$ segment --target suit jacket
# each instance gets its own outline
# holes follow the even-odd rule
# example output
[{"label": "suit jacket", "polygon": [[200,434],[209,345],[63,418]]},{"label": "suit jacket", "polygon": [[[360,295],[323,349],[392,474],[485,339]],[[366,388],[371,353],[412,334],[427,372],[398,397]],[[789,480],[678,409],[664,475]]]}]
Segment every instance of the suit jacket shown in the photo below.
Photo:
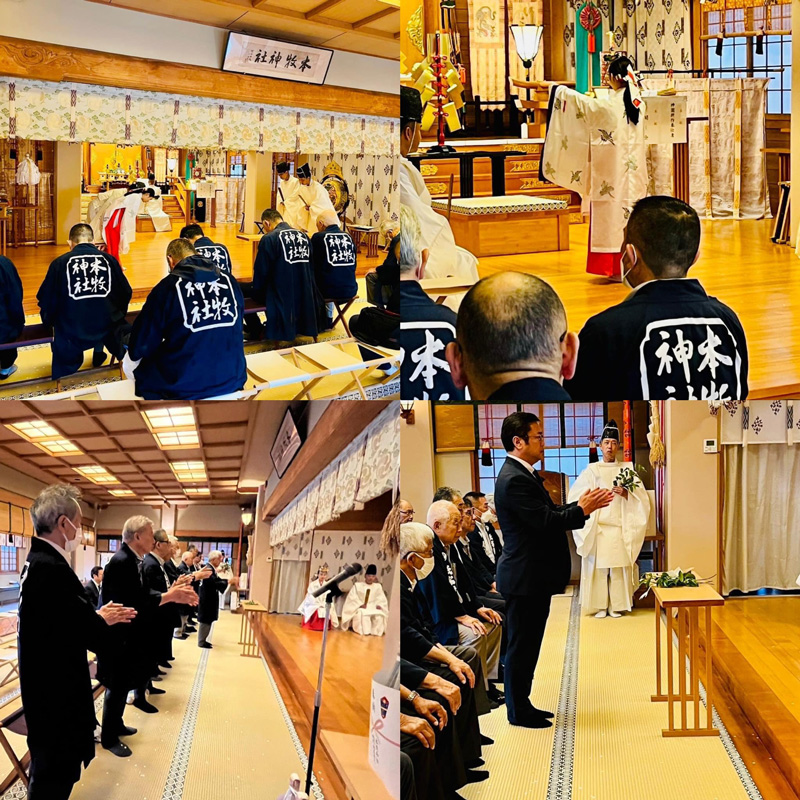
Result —
[{"label": "suit jacket", "polygon": [[[144,556],[143,573],[148,588],[164,594],[171,584],[167,571],[167,564],[172,562],[165,562],[163,569],[157,558],[151,552]],[[168,603],[158,607],[155,618],[164,625],[173,628],[179,626],[179,606],[174,603]]]},{"label": "suit jacket", "polygon": [[46,542],[34,536],[21,576],[18,641],[21,696],[28,728],[29,746],[52,748],[60,756],[87,764],[94,756],[95,712],[87,654],[87,650],[100,654],[110,645],[112,630],[89,601],[80,580],[64,557]]},{"label": "suit jacket", "polygon": [[115,646],[104,656],[98,655],[98,677],[104,685],[110,688],[134,688],[149,679],[151,646],[150,642],[153,635],[153,623],[161,598],[161,592],[150,586],[144,573],[144,564],[140,575],[138,558],[127,544],[123,543],[105,567],[100,601],[101,605],[111,601],[137,609],[138,615],[132,622],[113,626],[112,631]]},{"label": "suit jacket", "polygon": [[405,659],[401,658],[400,663],[401,685],[410,690],[416,690],[425,679],[428,673],[426,669],[410,662]]},{"label": "suit jacket", "polygon": [[488,403],[535,402],[570,402],[572,398],[560,383],[552,379],[531,377],[505,383],[486,399]]},{"label": "suit jacket", "polygon": [[473,556],[479,559],[486,571],[495,579],[497,563],[502,552],[502,546],[499,541],[499,538],[491,525],[484,526],[488,528],[488,534],[493,544],[494,554],[494,562],[487,552],[483,537],[479,529],[478,525],[486,525],[477,521],[475,528],[468,534],[468,538]]},{"label": "suit jacket", "polygon": [[412,586],[407,576],[401,571],[400,577],[401,593],[401,652],[406,659],[414,663],[420,663],[435,645],[437,641],[426,598],[418,589]]},{"label": "suit jacket", "polygon": [[479,552],[470,541],[469,544],[469,555],[464,542],[460,540],[454,545],[458,550],[458,556],[461,562],[468,573],[474,587],[476,593],[479,597],[488,594],[492,591],[491,587],[494,582],[494,577],[490,571],[486,568],[480,557]]},{"label": "suit jacket", "polygon": [[576,503],[560,506],[555,505],[537,473],[531,474],[515,459],[507,458],[498,476],[495,486],[495,502],[499,524],[504,536],[504,545],[496,573],[498,591],[505,595],[551,595],[563,592],[570,579],[571,561],[567,532],[584,526],[586,519],[581,508]]},{"label": "suit jacket", "polygon": [[212,575],[204,579],[200,582],[199,593],[198,619],[200,623],[209,624],[217,620],[219,616],[219,594],[224,592],[228,585],[227,581],[218,577],[214,568],[211,564],[206,565],[212,570]]},{"label": "suit jacket", "polygon": [[461,563],[455,546],[450,546],[450,558],[455,570],[451,569],[446,560],[444,546],[436,536],[433,549],[434,568],[429,576],[418,584],[417,590],[424,595],[429,605],[435,633],[439,642],[448,645],[458,645],[458,623],[456,617],[466,615],[476,616],[479,605],[476,594],[468,573]]},{"label": "suit jacket", "polygon": [[176,581],[181,574],[178,567],[174,563],[171,559],[165,560],[164,568],[166,572],[169,579],[171,585]]},{"label": "suit jacket", "polygon": [[23,306],[23,287],[18,273],[14,265],[8,258],[0,256],[0,343],[5,343],[13,341],[20,335],[25,323],[25,316]]},{"label": "suit jacket", "polygon": [[83,584],[86,595],[93,608],[97,609],[100,595],[100,591],[93,579],[91,579]]}]

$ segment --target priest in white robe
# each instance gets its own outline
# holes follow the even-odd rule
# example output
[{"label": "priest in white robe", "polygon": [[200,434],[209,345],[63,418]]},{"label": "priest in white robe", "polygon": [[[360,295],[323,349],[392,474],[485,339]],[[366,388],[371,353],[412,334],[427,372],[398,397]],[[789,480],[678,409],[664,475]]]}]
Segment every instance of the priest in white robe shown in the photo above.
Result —
[{"label": "priest in white robe", "polygon": [[590,213],[590,230],[587,272],[622,281],[621,252],[625,227],[634,203],[647,195],[648,181],[644,129],[645,107],[638,88],[638,80],[627,57],[618,55],[608,66],[610,88],[608,96],[596,98],[587,96],[565,86],[554,86],[551,94],[547,132],[541,160],[541,174],[547,180],[578,193],[582,197],[584,211]]},{"label": "priest in white robe", "polygon": [[157,232],[164,232],[172,230],[172,223],[170,218],[163,210],[163,205],[160,193],[156,194],[156,190],[150,187],[143,190],[141,194],[142,201],[141,206],[139,211],[139,215],[148,215],[152,220],[154,227]]},{"label": "priest in white robe", "polygon": [[377,580],[377,569],[375,564],[370,564],[365,571],[365,582],[355,582],[348,594],[342,612],[342,629],[346,631],[350,626],[357,633],[364,636],[372,635],[381,636],[385,634],[386,624],[388,617],[388,601],[382,586]]},{"label": "priest in white robe", "polygon": [[611,490],[615,495],[610,505],[592,513],[583,529],[572,531],[578,554],[582,557],[580,595],[582,611],[600,618],[621,616],[622,612],[631,610],[633,593],[638,583],[637,559],[643,543],[651,511],[649,497],[631,462],[618,462],[616,458],[619,447],[619,431],[614,420],[610,420],[603,430],[601,442],[602,461],[590,463],[570,488],[568,502],[575,502],[585,491],[599,488]]},{"label": "priest in white robe", "polygon": [[296,227],[290,213],[287,210],[287,205],[295,196],[299,188],[300,184],[297,177],[291,176],[289,163],[285,162],[281,162],[277,164],[276,169],[278,175],[277,192],[277,202],[276,207],[278,211],[283,217],[286,222],[292,227]]},{"label": "priest in white robe", "polygon": [[[323,585],[328,579],[328,566],[326,564],[319,568],[315,577],[310,583],[307,589],[307,594],[298,610],[303,616],[301,627],[312,630],[324,631],[324,624],[326,600],[326,595],[321,595],[313,598],[312,593]],[[335,628],[339,626],[338,617],[334,601],[331,605],[330,616],[330,625]]]},{"label": "priest in white robe", "polygon": [[300,230],[311,236],[317,232],[317,219],[325,212],[331,212],[336,216],[336,211],[327,190],[323,185],[312,178],[310,168],[307,163],[297,169],[299,185],[296,192],[286,201],[285,206],[287,217],[283,218],[294,228]]},{"label": "priest in white robe", "polygon": [[478,282],[478,259],[469,251],[456,245],[453,233],[447,218],[433,210],[431,196],[419,171],[406,157],[418,149],[421,137],[422,104],[419,91],[411,87],[401,87],[401,142],[400,179],[401,203],[412,209],[418,219],[422,235],[421,240],[422,248],[430,251],[425,271],[427,278],[457,277],[469,282]]}]

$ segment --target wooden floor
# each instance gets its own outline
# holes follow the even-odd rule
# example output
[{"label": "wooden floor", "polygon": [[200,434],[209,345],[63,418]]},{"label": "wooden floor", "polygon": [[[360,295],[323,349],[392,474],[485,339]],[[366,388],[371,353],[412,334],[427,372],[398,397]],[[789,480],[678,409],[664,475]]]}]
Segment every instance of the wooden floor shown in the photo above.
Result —
[{"label": "wooden floor", "polygon": [[765,800],[794,800],[800,796],[800,596],[728,598],[724,607],[713,609],[713,642],[716,698],[715,705],[759,788]]},{"label": "wooden floor", "polygon": [[[740,318],[747,337],[750,361],[750,399],[780,398],[800,394],[800,262],[791,247],[773,244],[769,239],[773,220],[751,221],[714,220],[703,221],[700,259],[689,274],[700,280],[708,292],[730,306]],[[482,278],[498,271],[513,270],[536,274],[553,285],[566,306],[570,329],[578,331],[589,317],[625,298],[629,291],[620,284],[585,274],[588,224],[570,226],[571,249],[567,251],[480,259],[479,271]]]},{"label": "wooden floor", "polygon": [[[165,254],[168,243],[179,235],[181,226],[173,222],[173,231],[158,233],[138,233],[129,253],[120,259],[133,290],[133,301],[143,301],[151,288],[167,274],[167,266]],[[65,246],[41,245],[37,247],[8,248],[7,255],[18,269],[23,285],[25,314],[38,314],[36,295],[52,260],[67,251]],[[226,245],[230,252],[235,278],[248,281],[252,276],[252,244],[248,241],[236,238],[239,228],[238,224],[230,223],[213,227],[202,225],[205,234],[215,241]],[[357,275],[361,277],[383,261],[383,257],[368,259],[363,251],[358,254]]]},{"label": "wooden floor", "polygon": [[[320,721],[320,730],[367,736],[369,731],[371,684],[373,675],[381,669],[385,637],[362,637],[352,632],[333,629],[329,634],[324,675]],[[308,749],[322,638],[322,633],[301,629],[299,615],[260,614],[260,626],[256,631],[262,651],[272,671],[304,748]],[[318,748],[314,770],[323,788],[327,800],[347,800],[343,783],[323,742]]]}]

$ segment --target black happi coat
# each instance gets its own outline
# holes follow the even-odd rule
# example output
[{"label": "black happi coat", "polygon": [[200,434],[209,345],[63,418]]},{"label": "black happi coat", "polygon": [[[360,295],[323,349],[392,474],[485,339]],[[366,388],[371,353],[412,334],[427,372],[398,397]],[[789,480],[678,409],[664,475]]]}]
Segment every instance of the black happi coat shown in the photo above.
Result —
[{"label": "black happi coat", "polygon": [[613,401],[618,400],[713,399],[732,400],[745,399],[748,392],[748,355],[744,331],[735,313],[717,299],[708,295],[696,279],[654,281],[641,285],[622,302],[590,318],[581,332],[576,375],[564,385],[574,401]]},{"label": "black happi coat", "polygon": [[52,749],[66,759],[87,764],[94,756],[95,713],[87,650],[102,656],[113,643],[112,634],[115,628],[124,628],[127,623],[109,627],[89,601],[83,586],[65,558],[47,542],[34,536],[21,577],[18,642],[21,695],[28,728],[28,742],[31,747]]},{"label": "black happi coat", "polygon": [[212,262],[218,269],[232,275],[232,261],[227,247],[223,244],[219,243],[214,243],[208,236],[202,236],[193,243],[198,254]]},{"label": "black happi coat", "polygon": [[53,327],[56,338],[64,338],[85,350],[101,342],[109,334],[123,325],[132,293],[131,287],[118,261],[112,256],[89,243],[80,243],[73,250],[58,257],[51,264],[37,295],[42,322]]},{"label": "black happi coat", "polygon": [[23,307],[23,287],[15,266],[8,258],[0,256],[0,343],[12,342],[18,338],[25,324],[25,317]]},{"label": "black happi coat", "polygon": [[318,321],[321,311],[322,299],[316,287],[311,266],[310,241],[305,233],[292,229],[286,222],[281,222],[275,229],[260,240],[254,265],[251,292],[252,298],[266,306],[265,338],[280,341],[293,341],[298,335],[315,337],[318,333]]},{"label": "black happi coat", "polygon": [[449,367],[445,359],[445,349],[447,344],[455,339],[457,314],[443,305],[436,304],[424,291],[418,282],[409,280],[400,282],[401,323],[399,336],[400,346],[403,356],[401,371],[401,397],[405,399],[464,400],[464,391],[456,388],[452,380]]},{"label": "black happi coat", "polygon": [[203,579],[200,583],[199,592],[199,602],[197,618],[200,623],[210,624],[217,620],[219,615],[219,594],[224,593],[228,586],[228,582],[218,577],[215,570],[211,564],[205,565],[212,570],[212,575],[208,578]]},{"label": "black happi coat", "polygon": [[323,298],[338,299],[348,299],[357,295],[358,291],[356,280],[356,249],[350,234],[342,231],[338,225],[331,225],[324,230],[313,235],[311,239],[311,247],[315,280],[318,288]]},{"label": "black happi coat", "polygon": [[113,626],[112,632],[114,647],[103,655],[98,654],[98,678],[107,688],[131,689],[145,684],[150,677],[154,624],[161,600],[161,591],[151,587],[144,573],[144,565],[140,570],[138,556],[124,542],[105,567],[100,601],[101,605],[112,602],[135,608],[138,613],[132,622]]},{"label": "black happi coat", "polygon": [[132,360],[141,362],[135,370],[136,393],[146,399],[203,399],[237,391],[243,388],[246,378],[242,331],[244,299],[238,283],[229,275],[218,270],[206,259],[200,256],[191,256],[182,260],[150,293],[141,312],[135,320],[129,343],[129,355]]},{"label": "black happi coat", "polygon": [[567,532],[584,527],[586,518],[577,503],[558,506],[553,502],[540,476],[535,471],[532,475],[515,459],[507,458],[497,478],[494,498],[499,524],[503,534],[503,550],[497,565],[496,574],[497,589],[505,598],[509,595],[551,595],[563,592],[570,579],[571,561]]}]

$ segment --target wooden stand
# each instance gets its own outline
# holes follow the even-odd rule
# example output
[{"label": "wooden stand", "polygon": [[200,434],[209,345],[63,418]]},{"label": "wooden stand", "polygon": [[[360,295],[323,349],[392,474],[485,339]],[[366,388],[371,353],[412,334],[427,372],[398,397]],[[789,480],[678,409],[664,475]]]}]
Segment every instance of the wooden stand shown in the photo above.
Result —
[{"label": "wooden stand", "polygon": [[[668,702],[668,728],[661,731],[664,737],[693,736],[718,736],[719,732],[713,725],[711,607],[724,605],[724,599],[711,587],[704,585],[698,587],[654,588],[656,631],[656,693],[650,697],[652,702]],[[700,713],[699,613],[702,609],[705,613],[705,674],[706,706],[705,723],[701,726]],[[662,693],[661,640],[661,611],[663,607],[666,613],[667,693]],[[676,692],[673,645],[673,608],[676,612],[678,640],[678,688]],[[680,702],[680,724],[676,725],[674,702]],[[688,723],[688,704],[693,703],[693,726]],[[686,659],[688,653],[690,664],[689,686],[686,685]]]},{"label": "wooden stand", "polygon": [[260,657],[260,650],[254,624],[258,614],[267,613],[267,609],[259,603],[255,602],[245,601],[240,606],[242,617],[239,642],[242,646],[242,656],[251,657]]}]

